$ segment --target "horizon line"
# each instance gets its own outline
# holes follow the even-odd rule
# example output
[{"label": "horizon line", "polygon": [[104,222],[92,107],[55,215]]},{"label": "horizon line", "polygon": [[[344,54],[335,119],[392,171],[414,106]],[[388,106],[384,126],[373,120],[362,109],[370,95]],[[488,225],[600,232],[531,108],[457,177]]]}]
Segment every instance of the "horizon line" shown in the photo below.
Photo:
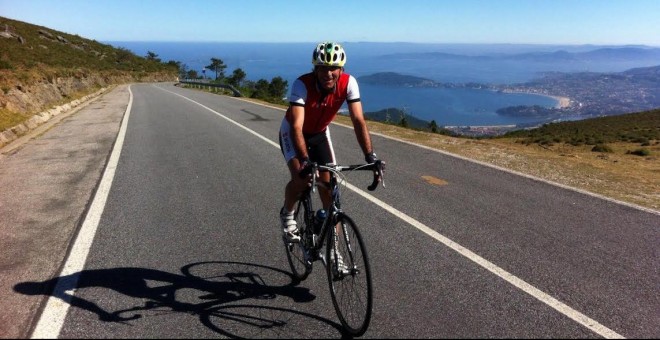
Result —
[{"label": "horizon line", "polygon": [[[400,44],[423,45],[503,45],[522,46],[526,45],[533,46],[592,46],[605,47],[609,46],[624,47],[629,47],[633,46],[644,47],[660,48],[660,42],[656,45],[644,43],[540,43],[518,42],[423,42],[401,41],[345,41],[335,40],[342,44]],[[318,41],[288,41],[284,42],[262,41],[233,41],[211,40],[141,40],[96,40],[100,42],[127,42],[142,43],[147,42],[151,43],[155,42],[162,43],[228,43],[247,44],[251,43],[262,44],[318,44]]]}]

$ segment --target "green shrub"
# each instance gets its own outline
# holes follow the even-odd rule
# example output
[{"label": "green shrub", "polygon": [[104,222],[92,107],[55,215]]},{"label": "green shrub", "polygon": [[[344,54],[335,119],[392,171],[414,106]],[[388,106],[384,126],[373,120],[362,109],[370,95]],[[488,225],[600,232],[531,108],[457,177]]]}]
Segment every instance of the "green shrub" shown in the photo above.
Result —
[{"label": "green shrub", "polygon": [[12,64],[4,60],[0,60],[0,69],[3,69],[12,70],[13,68]]},{"label": "green shrub", "polygon": [[642,148],[632,151],[628,151],[625,153],[639,156],[649,156],[651,153],[648,149]]},{"label": "green shrub", "polygon": [[613,153],[613,149],[609,146],[605,144],[597,144],[590,150],[593,152],[598,152]]}]

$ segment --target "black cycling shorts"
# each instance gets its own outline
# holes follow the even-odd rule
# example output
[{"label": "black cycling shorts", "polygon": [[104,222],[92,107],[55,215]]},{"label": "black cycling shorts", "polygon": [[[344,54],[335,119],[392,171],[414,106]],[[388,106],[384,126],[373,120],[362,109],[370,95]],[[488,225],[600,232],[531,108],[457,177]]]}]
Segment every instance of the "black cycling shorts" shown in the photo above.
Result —
[{"label": "black cycling shorts", "polygon": [[[336,164],[336,160],[329,129],[329,126],[325,131],[314,134],[304,134],[304,138],[307,146],[307,150],[310,160],[319,164]],[[295,148],[290,133],[290,125],[286,119],[283,119],[279,136],[280,147],[285,159],[287,163],[296,156]]]}]

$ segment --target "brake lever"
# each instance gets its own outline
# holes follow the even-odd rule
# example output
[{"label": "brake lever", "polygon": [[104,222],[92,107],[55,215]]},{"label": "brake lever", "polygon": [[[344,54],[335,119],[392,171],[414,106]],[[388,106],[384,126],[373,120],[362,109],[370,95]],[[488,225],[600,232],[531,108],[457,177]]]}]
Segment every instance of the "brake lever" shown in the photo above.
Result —
[{"label": "brake lever", "polygon": [[316,181],[317,175],[316,177],[317,172],[317,168],[318,166],[316,162],[315,161],[312,165],[312,192],[315,193],[316,191]]}]

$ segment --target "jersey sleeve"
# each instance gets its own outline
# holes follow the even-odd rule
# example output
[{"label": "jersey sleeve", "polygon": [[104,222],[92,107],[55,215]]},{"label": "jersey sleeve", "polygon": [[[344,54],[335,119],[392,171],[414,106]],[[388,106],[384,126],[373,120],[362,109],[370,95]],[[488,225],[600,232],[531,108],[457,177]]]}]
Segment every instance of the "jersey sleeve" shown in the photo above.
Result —
[{"label": "jersey sleeve", "polygon": [[360,101],[360,93],[358,84],[356,79],[351,75],[349,79],[347,91],[347,94],[346,101],[350,103]]},{"label": "jersey sleeve", "polygon": [[304,106],[307,96],[307,90],[302,80],[298,78],[294,81],[292,85],[291,94],[289,98],[289,102],[291,105]]}]

